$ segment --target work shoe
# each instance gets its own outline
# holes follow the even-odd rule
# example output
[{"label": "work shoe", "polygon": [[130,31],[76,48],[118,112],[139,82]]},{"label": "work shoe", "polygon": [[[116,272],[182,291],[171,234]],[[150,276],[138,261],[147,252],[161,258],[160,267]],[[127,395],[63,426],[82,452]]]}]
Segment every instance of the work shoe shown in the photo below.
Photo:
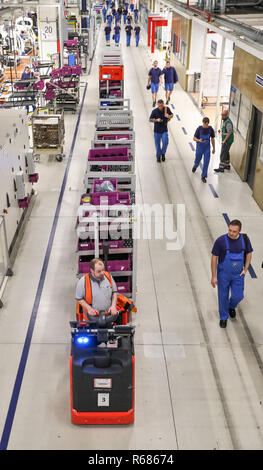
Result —
[{"label": "work shoe", "polygon": [[219,168],[221,167],[214,169],[214,171],[218,173],[221,172],[223,173],[224,172],[224,168]]},{"label": "work shoe", "polygon": [[153,108],[156,104],[156,101],[153,102]]},{"label": "work shoe", "polygon": [[224,169],[229,170],[231,169],[230,165],[227,165],[227,167],[226,165]]},{"label": "work shoe", "polygon": [[207,182],[206,177],[202,176],[201,179],[202,182],[205,183]]},{"label": "work shoe", "polygon": [[220,320],[220,323],[219,324],[221,328],[226,328],[227,324],[227,320]]},{"label": "work shoe", "polygon": [[168,99],[166,102],[166,105],[168,105],[169,101]]},{"label": "work shoe", "polygon": [[192,170],[193,173],[195,173],[197,168],[195,167],[193,167]]},{"label": "work shoe", "polygon": [[233,309],[229,308],[229,315],[231,318],[235,318],[236,317],[236,313],[235,309]]},{"label": "work shoe", "polygon": [[158,164],[159,163],[161,162],[161,158],[159,156],[157,159]]},{"label": "work shoe", "polygon": [[163,154],[162,157],[162,161],[165,161],[165,154]]}]

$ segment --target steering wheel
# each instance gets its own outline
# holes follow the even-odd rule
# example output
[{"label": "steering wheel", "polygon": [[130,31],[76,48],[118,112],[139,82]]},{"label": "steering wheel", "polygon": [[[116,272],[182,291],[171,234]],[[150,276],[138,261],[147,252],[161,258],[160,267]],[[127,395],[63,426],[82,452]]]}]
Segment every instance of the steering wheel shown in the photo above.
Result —
[{"label": "steering wheel", "polygon": [[107,328],[108,326],[113,324],[117,319],[119,315],[119,311],[116,315],[106,315],[107,312],[103,311],[100,311],[98,316],[90,316],[87,312],[88,323],[93,325],[99,328]]}]

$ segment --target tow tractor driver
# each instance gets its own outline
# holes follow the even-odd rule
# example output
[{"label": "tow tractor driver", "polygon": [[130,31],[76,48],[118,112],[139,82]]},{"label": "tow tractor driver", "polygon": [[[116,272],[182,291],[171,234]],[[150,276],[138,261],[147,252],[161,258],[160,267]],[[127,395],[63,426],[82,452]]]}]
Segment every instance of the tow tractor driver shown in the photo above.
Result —
[{"label": "tow tractor driver", "polygon": [[117,300],[117,287],[115,282],[110,273],[106,272],[104,264],[102,260],[98,258],[94,258],[90,263],[90,273],[82,277],[79,281],[76,288],[76,299],[86,313],[87,311],[90,316],[96,316],[101,311],[109,312],[112,316],[117,314],[116,304]]}]

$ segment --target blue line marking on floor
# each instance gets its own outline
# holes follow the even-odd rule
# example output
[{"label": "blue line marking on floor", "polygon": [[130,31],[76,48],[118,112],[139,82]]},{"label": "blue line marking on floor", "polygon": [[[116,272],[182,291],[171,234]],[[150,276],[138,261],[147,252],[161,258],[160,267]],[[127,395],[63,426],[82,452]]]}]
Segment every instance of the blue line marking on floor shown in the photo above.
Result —
[{"label": "blue line marking on floor", "polygon": [[210,190],[211,188],[212,194],[213,194],[215,198],[219,198],[219,197],[214,188],[212,184],[209,184]]},{"label": "blue line marking on floor", "polygon": [[179,122],[181,120],[178,114],[176,114],[176,116]]},{"label": "blue line marking on floor", "polygon": [[[257,278],[257,276],[251,264],[250,265],[248,269],[248,270],[250,274],[251,278]],[[222,214],[228,226],[230,224],[230,220],[227,214],[228,213],[224,213]]]},{"label": "blue line marking on floor", "polygon": [[[175,107],[171,102],[171,106],[174,110],[175,108]],[[178,116],[178,115],[177,114],[177,116]]]},{"label": "blue line marking on floor", "polygon": [[195,151],[194,144],[193,146],[192,142],[189,142],[189,144],[192,150]]},{"label": "blue line marking on floor", "polygon": [[183,126],[182,129],[185,135],[187,135],[187,132],[185,128]]},{"label": "blue line marking on floor", "polygon": [[86,83],[85,89],[83,95],[80,109],[75,129],[71,147],[67,164],[62,184],[55,214],[46,251],[41,273],[36,295],[24,345],[11,398],[3,432],[0,444],[0,450],[6,450],[8,445],[19,396],[25,370],[28,358],[29,351],[33,334],[38,311],[44,285],[49,262],[60,212],[62,202],[68,177],[73,151],[75,146],[78,129],[84,101],[88,84]]}]

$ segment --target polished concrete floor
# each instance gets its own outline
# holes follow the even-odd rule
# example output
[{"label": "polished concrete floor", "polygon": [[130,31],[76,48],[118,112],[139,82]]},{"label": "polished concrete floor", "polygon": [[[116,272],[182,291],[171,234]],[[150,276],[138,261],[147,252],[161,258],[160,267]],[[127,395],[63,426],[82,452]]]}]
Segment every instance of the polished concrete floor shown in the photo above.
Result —
[{"label": "polished concrete floor", "polygon": [[[148,121],[152,108],[151,93],[146,90],[147,74],[153,59],[143,44],[126,48],[124,34],[121,39],[125,71],[125,96],[130,98],[135,121],[137,170],[137,204],[185,204],[185,246],[179,251],[168,251],[165,239],[138,240],[137,313],[134,317],[136,365],[136,414],[134,426],[78,426],[71,424],[69,377],[70,335],[69,320],[74,319],[76,274],[77,266],[75,222],[90,141],[93,137],[98,100],[98,66],[105,41],[101,30],[90,76],[82,77],[82,93],[88,81],[74,149],[72,145],[78,115],[66,115],[66,155],[73,151],[60,212],[57,218],[56,211],[68,157],[61,164],[45,156],[37,166],[40,176],[35,203],[14,266],[14,275],[8,282],[3,299],[5,305],[0,311],[0,433],[4,429],[18,369],[36,296],[39,302],[27,361],[8,439],[7,449],[263,449],[263,337],[262,304],[263,215],[252,197],[249,187],[239,179],[234,170],[217,176],[212,171],[218,164],[220,142],[216,146],[216,155],[212,156],[207,185],[201,182],[199,169],[193,176],[191,171],[194,155],[192,147],[194,130],[201,122],[201,115],[189,96],[177,84],[170,106],[175,115],[169,126],[170,139],[166,163],[156,164],[152,124]],[[210,260],[213,241],[228,230],[223,214],[243,221],[243,232],[248,233],[254,248],[252,262],[257,278],[246,275],[245,298],[238,308],[237,319],[228,322],[227,330],[220,330],[216,291],[210,285]],[[39,296],[39,283],[43,276],[43,265],[54,220],[57,224],[43,288]],[[164,65],[164,52],[153,55]],[[159,97],[165,97],[162,89]]]}]

